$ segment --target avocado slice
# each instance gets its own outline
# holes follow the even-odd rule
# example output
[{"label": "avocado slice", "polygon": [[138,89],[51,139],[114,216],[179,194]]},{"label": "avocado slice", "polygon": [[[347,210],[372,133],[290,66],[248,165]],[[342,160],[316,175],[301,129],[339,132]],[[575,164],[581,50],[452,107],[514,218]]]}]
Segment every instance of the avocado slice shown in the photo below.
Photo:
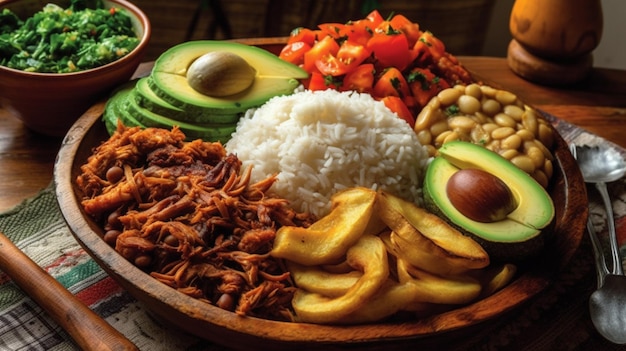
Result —
[{"label": "avocado slice", "polygon": [[138,80],[135,89],[135,98],[140,106],[160,115],[183,122],[196,123],[201,123],[230,124],[238,122],[242,113],[213,113],[203,110],[194,109],[187,111],[173,105],[159,97],[150,87],[150,77],[143,77]]},{"label": "avocado slice", "polygon": [[[225,114],[240,113],[252,107],[260,106],[274,96],[291,94],[300,83],[298,79],[308,78],[308,73],[299,67],[283,60],[263,49],[256,47],[233,42],[204,40],[186,42],[172,47],[159,56],[155,63],[151,75],[150,86],[157,96],[175,106],[188,111],[197,110],[208,110],[209,112]],[[220,97],[213,97],[205,95],[195,90],[188,84],[186,74],[189,67],[194,61],[206,53],[216,51],[226,51],[238,55],[256,70],[255,78],[251,86],[243,92],[228,96]]]},{"label": "avocado slice", "polygon": [[210,124],[190,123],[184,122],[166,117],[138,105],[136,100],[133,96],[133,91],[128,91],[120,97],[119,103],[123,106],[126,106],[127,112],[131,115],[142,125],[148,127],[154,127],[170,129],[177,125],[186,136],[188,141],[199,138],[208,141],[220,141],[224,143],[230,139],[231,135],[236,129],[236,123],[226,124]]},{"label": "avocado slice", "polygon": [[[423,189],[426,206],[432,211],[444,217],[454,226],[480,243],[494,261],[517,261],[536,255],[544,247],[544,237],[542,230],[552,222],[555,212],[552,200],[544,188],[526,173],[498,154],[479,145],[461,141],[447,142],[439,150],[439,155],[432,160],[426,171]],[[451,176],[460,170],[469,168],[480,169],[497,177],[509,187],[517,205],[504,219],[493,222],[478,222],[467,217],[453,205],[448,197],[446,187]]]},{"label": "avocado slice", "polygon": [[102,118],[105,124],[108,133],[113,134],[117,128],[118,119],[126,126],[130,127],[135,126],[146,127],[138,121],[138,120],[128,113],[128,108],[127,97],[134,89],[136,81],[134,80],[119,87],[112,93],[105,106]]},{"label": "avocado slice", "polygon": [[141,106],[137,102],[135,86],[139,81],[132,81],[123,85],[114,91],[105,106],[102,118],[105,124],[107,131],[111,134],[116,130],[118,119],[126,126],[139,126],[143,128],[152,127],[170,129],[177,125],[185,134],[188,140],[201,139],[209,141],[220,141],[225,143],[236,129],[236,122],[228,124],[215,124],[189,123],[183,122],[163,116]]},{"label": "avocado slice", "polygon": [[149,77],[142,77],[137,82],[135,89],[135,97],[139,105],[161,115],[176,119],[184,119],[186,112],[182,109],[172,105],[159,97],[153,92],[148,83]]}]

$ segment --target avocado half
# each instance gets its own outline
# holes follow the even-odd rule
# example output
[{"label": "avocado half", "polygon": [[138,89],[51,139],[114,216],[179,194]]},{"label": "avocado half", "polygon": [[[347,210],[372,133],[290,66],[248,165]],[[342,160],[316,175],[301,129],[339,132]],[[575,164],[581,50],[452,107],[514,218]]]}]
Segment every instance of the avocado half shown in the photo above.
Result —
[{"label": "avocado half", "polygon": [[[116,130],[118,119],[126,126],[157,127],[170,129],[177,125],[184,133],[189,141],[198,138],[209,141],[227,142],[235,130],[240,117],[250,108],[259,106],[275,96],[291,94],[300,85],[298,79],[308,78],[308,73],[297,66],[282,60],[269,52],[260,48],[232,42],[218,41],[191,41],[170,48],[157,59],[150,75],[132,81],[113,92],[105,107],[103,119],[110,135]],[[239,93],[224,97],[211,97],[200,93],[189,85],[186,74],[189,67],[196,59],[208,53],[218,51],[233,53],[244,59],[255,71],[255,77],[251,86]]]},{"label": "avocado half", "polygon": [[[423,189],[425,202],[428,209],[445,218],[462,232],[476,240],[489,254],[493,261],[519,261],[535,255],[544,248],[544,236],[542,230],[551,223],[555,215],[553,202],[546,190],[529,175],[498,154],[479,145],[462,141],[447,142],[438,150],[439,154],[430,162],[425,175]],[[451,176],[460,170],[469,168],[480,169],[497,177],[509,187],[515,199],[517,206],[502,220],[488,223],[475,221],[462,214],[449,200],[446,190],[447,183]]]},{"label": "avocado half", "polygon": [[[159,56],[155,63],[151,74],[150,87],[160,98],[177,107],[187,110],[197,109],[216,113],[229,114],[242,112],[252,107],[260,106],[274,96],[292,94],[299,84],[298,79],[308,79],[308,73],[299,67],[280,59],[272,53],[260,48],[234,42],[203,40],[186,42],[172,47]],[[257,71],[252,85],[243,92],[223,97],[214,97],[205,95],[192,88],[187,81],[187,71],[194,61],[205,54],[217,51],[225,51],[238,55]]]}]

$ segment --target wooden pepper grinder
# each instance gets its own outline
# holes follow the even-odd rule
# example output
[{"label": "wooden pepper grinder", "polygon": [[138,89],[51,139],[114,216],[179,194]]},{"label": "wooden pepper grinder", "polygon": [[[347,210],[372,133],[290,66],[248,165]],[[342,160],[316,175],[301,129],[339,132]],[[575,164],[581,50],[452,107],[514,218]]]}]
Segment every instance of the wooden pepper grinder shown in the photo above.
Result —
[{"label": "wooden pepper grinder", "polygon": [[512,9],[509,25],[513,38],[508,47],[507,59],[510,67],[515,73],[529,81],[547,85],[564,85],[573,83],[583,80],[588,74],[592,68],[593,60],[591,52],[596,48],[600,41],[603,27],[603,20],[601,0],[516,0]]}]

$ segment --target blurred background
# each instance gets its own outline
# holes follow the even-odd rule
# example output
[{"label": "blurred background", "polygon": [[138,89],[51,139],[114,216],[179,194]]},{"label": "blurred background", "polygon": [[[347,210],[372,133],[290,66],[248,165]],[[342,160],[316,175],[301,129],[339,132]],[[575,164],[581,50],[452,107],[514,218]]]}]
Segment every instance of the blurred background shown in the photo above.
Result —
[{"label": "blurred background", "polygon": [[[509,17],[514,0],[422,0],[409,2],[404,0],[177,0],[130,0],[145,11],[153,24],[153,33],[146,59],[151,60],[171,46],[188,40],[205,39],[231,39],[253,37],[288,36],[291,30],[300,26],[314,29],[317,24],[328,22],[345,22],[352,19],[360,19],[375,8],[385,17],[392,13],[399,13],[420,24],[420,28],[430,30],[446,44],[447,50],[457,56],[467,55],[506,56],[506,48],[511,38],[508,27]],[[600,67],[626,69],[626,43],[624,39],[626,24],[623,18],[626,13],[626,0],[602,0],[604,16],[604,31],[601,43],[594,53],[595,66]]]}]

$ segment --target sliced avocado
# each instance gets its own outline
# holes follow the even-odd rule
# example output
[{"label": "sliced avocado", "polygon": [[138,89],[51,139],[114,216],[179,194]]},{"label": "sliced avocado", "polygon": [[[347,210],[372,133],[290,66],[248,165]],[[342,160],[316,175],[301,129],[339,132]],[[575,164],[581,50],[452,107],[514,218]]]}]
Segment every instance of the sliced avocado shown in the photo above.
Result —
[{"label": "sliced avocado", "polygon": [[117,128],[118,119],[126,126],[130,127],[135,126],[146,127],[135,119],[132,115],[128,113],[128,104],[127,100],[129,95],[134,91],[135,81],[132,81],[121,86],[112,93],[105,106],[102,118],[105,124],[108,133],[113,134]]},{"label": "sliced avocado", "polygon": [[138,80],[135,89],[135,97],[139,105],[157,114],[183,122],[196,123],[202,123],[229,124],[236,123],[241,117],[241,113],[217,113],[200,109],[194,109],[188,111],[175,106],[164,100],[155,93],[150,86],[151,77],[143,77]]},{"label": "sliced avocado", "polygon": [[143,77],[138,80],[135,89],[136,98],[139,105],[156,113],[165,116],[176,119],[184,119],[186,112],[182,109],[177,107],[165,101],[158,96],[150,89],[148,81],[150,77]]},{"label": "sliced avocado", "polygon": [[[555,213],[553,202],[546,190],[530,176],[499,155],[479,145],[461,141],[447,142],[439,150],[439,155],[429,164],[425,176],[423,189],[426,206],[432,211],[444,217],[462,232],[472,237],[483,246],[493,260],[518,261],[536,254],[544,247],[544,237],[541,231],[553,221]],[[478,222],[467,217],[453,205],[448,197],[446,187],[451,176],[460,170],[469,168],[480,169],[497,177],[508,186],[515,199],[517,206],[502,220],[491,222]]]},{"label": "sliced avocado", "polygon": [[[291,94],[300,83],[298,79],[308,78],[308,73],[299,67],[280,59],[272,53],[257,47],[231,42],[204,40],[187,42],[174,46],[162,54],[156,61],[151,74],[151,87],[155,94],[164,100],[173,105],[188,111],[202,109],[217,113],[227,114],[243,112],[249,108],[259,106],[274,96]],[[213,97],[205,95],[195,90],[188,84],[186,74],[189,67],[197,59],[207,53],[215,51],[225,51],[236,54],[245,60],[256,72],[252,86],[240,93],[222,97]]]},{"label": "sliced avocado", "polygon": [[121,100],[121,104],[126,104],[126,108],[129,114],[133,116],[139,123],[147,127],[154,127],[170,129],[177,125],[186,136],[188,140],[198,139],[199,138],[208,141],[220,141],[224,143],[230,139],[231,135],[236,129],[236,123],[228,124],[200,124],[183,122],[162,116],[138,105],[136,99],[132,98],[131,92],[127,92],[126,100]]}]

